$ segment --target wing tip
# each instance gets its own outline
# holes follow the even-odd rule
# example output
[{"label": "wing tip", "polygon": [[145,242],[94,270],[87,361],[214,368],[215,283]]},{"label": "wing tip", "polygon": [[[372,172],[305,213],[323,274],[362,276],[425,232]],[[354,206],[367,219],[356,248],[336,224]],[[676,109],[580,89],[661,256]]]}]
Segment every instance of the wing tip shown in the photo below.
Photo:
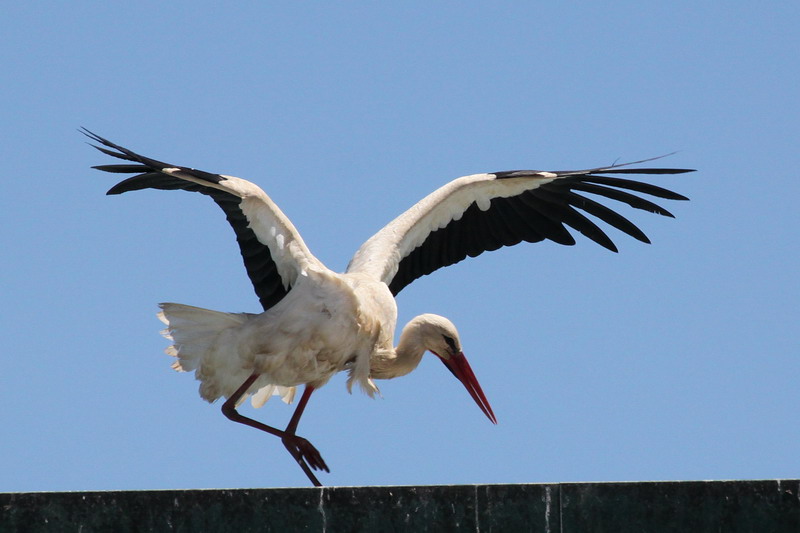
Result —
[{"label": "wing tip", "polygon": [[[106,139],[86,128],[82,126],[76,130],[87,137],[93,141],[104,145],[110,147],[117,148],[115,145]],[[91,146],[97,149],[101,149],[101,148],[91,143],[87,142]]]}]

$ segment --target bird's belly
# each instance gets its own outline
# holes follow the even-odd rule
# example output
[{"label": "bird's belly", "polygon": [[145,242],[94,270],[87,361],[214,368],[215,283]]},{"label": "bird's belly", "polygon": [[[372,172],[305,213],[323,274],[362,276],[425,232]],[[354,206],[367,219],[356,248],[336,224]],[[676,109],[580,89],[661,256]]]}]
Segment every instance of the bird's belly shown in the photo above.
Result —
[{"label": "bird's belly", "polygon": [[305,305],[290,305],[279,313],[267,313],[257,318],[240,350],[244,366],[253,372],[262,374],[271,383],[284,386],[294,386],[307,383],[317,387],[321,386],[353,360],[356,354],[371,350],[371,339],[358,320],[358,314],[346,296],[333,297],[328,293],[324,298],[304,300]]}]

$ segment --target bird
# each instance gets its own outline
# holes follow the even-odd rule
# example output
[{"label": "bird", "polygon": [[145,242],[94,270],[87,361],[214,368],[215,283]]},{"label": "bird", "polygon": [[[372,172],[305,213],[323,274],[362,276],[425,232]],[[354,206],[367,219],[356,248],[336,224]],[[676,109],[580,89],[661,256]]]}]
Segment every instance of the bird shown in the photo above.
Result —
[{"label": "bird", "polygon": [[[311,394],[341,370],[348,372],[347,390],[357,385],[370,397],[380,392],[374,380],[392,379],[413,372],[426,352],[433,353],[462,384],[485,416],[495,425],[498,421],[465,355],[456,326],[446,317],[428,313],[414,317],[401,331],[396,347],[397,294],[414,280],[469,257],[525,242],[551,241],[570,246],[577,242],[568,227],[614,253],[618,248],[605,232],[581,211],[642,242],[651,243],[643,231],[619,213],[597,200],[606,199],[666,217],[674,215],[644,196],[672,200],[689,200],[681,194],[627,176],[681,174],[695,169],[635,167],[661,157],[582,170],[551,171],[517,170],[474,174],[457,178],[436,189],[369,238],[354,254],[343,274],[332,271],[313,255],[290,220],[258,185],[240,178],[162,162],[140,155],[81,127],[92,147],[126,163],[94,166],[97,170],[117,174],[134,174],[106,191],[109,196],[143,189],[182,190],[208,195],[222,210],[234,232],[245,268],[263,310],[259,313],[228,313],[174,303],[161,303],[158,318],[167,326],[161,333],[172,342],[165,352],[175,358],[173,369],[196,374],[201,398],[211,403],[224,398],[221,410],[228,419],[277,436],[314,486],[322,485],[314,472],[331,472],[319,451],[296,431]],[[239,414],[237,409],[248,396],[254,407],[261,407],[274,394],[291,403],[300,384],[304,390],[285,430]]]}]

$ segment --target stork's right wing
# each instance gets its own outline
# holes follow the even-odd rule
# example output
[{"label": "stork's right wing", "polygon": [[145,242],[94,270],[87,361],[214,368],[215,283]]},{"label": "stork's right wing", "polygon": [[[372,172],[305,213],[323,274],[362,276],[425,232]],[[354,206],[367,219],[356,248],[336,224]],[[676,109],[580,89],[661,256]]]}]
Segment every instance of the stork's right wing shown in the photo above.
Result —
[{"label": "stork's right wing", "polygon": [[96,166],[92,168],[112,173],[137,174],[113,186],[107,193],[111,195],[148,188],[166,190],[178,189],[197,192],[210,196],[224,212],[235,233],[248,275],[265,311],[273,306],[286,295],[300,274],[307,268],[321,265],[308,249],[294,226],[263,190],[251,182],[235,177],[210,173],[195,169],[171,165],[139,155],[84,129],[83,133],[105,147],[92,145],[107,155],[134,163]]}]

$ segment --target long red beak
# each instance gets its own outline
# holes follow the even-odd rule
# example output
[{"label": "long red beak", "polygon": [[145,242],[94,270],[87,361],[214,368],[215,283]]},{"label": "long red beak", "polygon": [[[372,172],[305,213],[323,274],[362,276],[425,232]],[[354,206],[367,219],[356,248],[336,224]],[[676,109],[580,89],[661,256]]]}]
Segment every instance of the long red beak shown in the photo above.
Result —
[{"label": "long red beak", "polygon": [[463,353],[458,353],[449,359],[439,358],[445,365],[463,384],[476,403],[488,418],[495,424],[497,424],[497,420],[487,399],[476,377]]}]

